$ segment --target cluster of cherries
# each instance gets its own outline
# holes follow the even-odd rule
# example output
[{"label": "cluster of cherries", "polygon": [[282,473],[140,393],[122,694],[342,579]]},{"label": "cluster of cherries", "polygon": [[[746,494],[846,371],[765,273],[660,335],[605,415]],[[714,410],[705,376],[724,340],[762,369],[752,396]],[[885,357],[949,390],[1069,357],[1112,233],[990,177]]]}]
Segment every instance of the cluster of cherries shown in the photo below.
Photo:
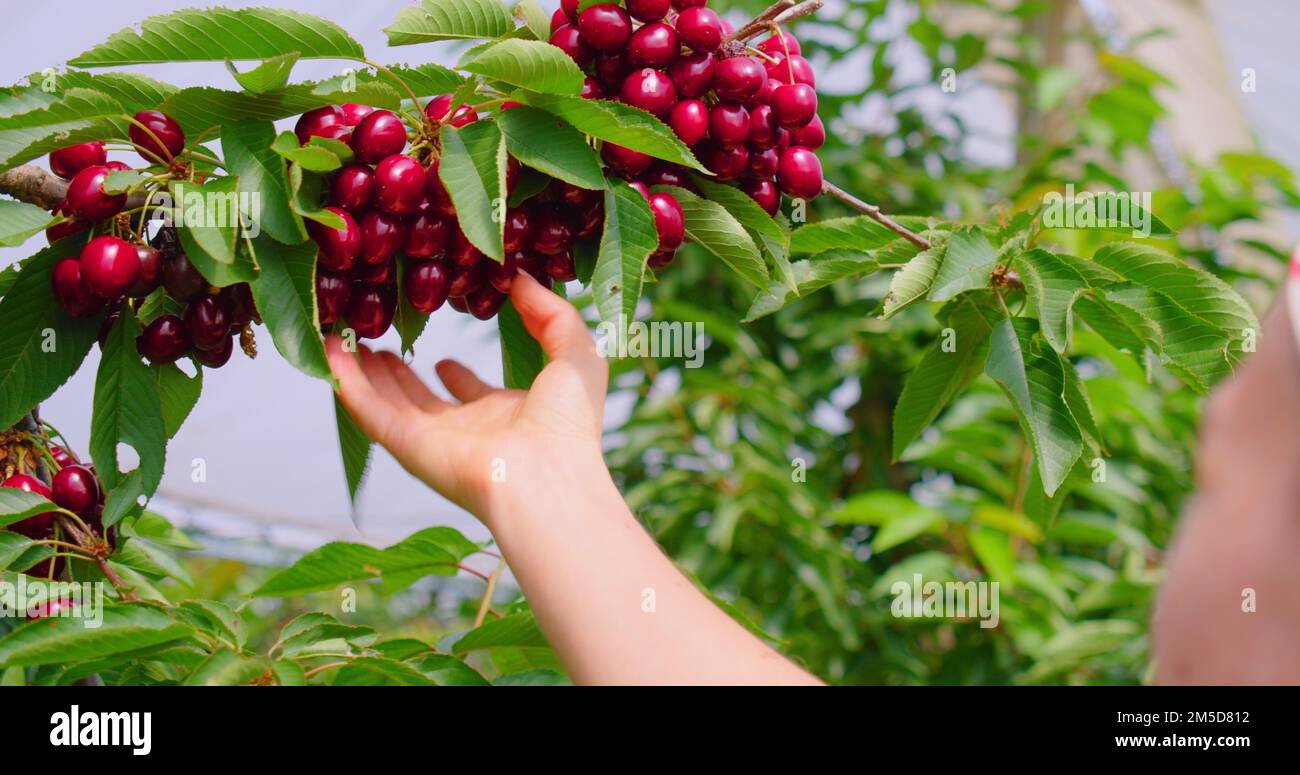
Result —
[{"label": "cluster of cherries", "polygon": [[[250,287],[244,283],[214,290],[183,253],[173,228],[164,227],[155,238],[155,244],[133,243],[105,232],[89,239],[77,258],[64,258],[55,265],[52,274],[53,293],[62,308],[72,316],[86,319],[109,307],[101,334],[101,344],[120,314],[121,305],[130,299],[137,303],[161,286],[174,301],[185,306],[182,314],[163,314],[148,322],[137,341],[138,351],[153,363],[171,363],[188,354],[207,367],[221,367],[231,358],[235,337],[253,318],[254,310]],[[131,169],[120,161],[107,161],[104,142],[92,141],[64,148],[50,153],[50,170],[69,181],[66,196],[52,212],[70,218],[46,229],[50,243],[88,230],[111,231],[112,221],[128,203],[126,193],[108,193],[105,186],[110,172]],[[174,118],[150,109],[136,114],[128,136],[145,157],[169,166],[185,147],[184,133]]]},{"label": "cluster of cherries", "polygon": [[[49,485],[37,477],[27,473],[15,473],[0,483],[0,487],[8,487],[35,493],[51,501],[56,505],[80,516],[87,526],[98,536],[107,536],[110,547],[115,541],[115,531],[111,528],[106,532],[102,523],[104,495],[92,465],[81,465],[73,454],[57,445],[49,445],[48,450],[57,468]],[[34,540],[49,540],[55,537],[55,512],[45,512],[9,525],[8,529]],[[63,557],[54,557],[40,562],[25,570],[28,575],[40,578],[59,578],[63,567]]]},{"label": "cluster of cherries", "polygon": [[[626,8],[614,3],[599,3],[578,11],[579,0],[564,0],[552,18],[551,43],[566,52],[588,74],[582,96],[593,99],[612,98],[647,111],[664,121],[719,179],[733,181],[770,214],[776,214],[782,193],[809,201],[822,192],[822,169],[815,151],[825,143],[825,127],[818,116],[814,74],[793,34],[776,33],[752,49],[728,39],[733,30],[707,4],[707,0],[626,0]],[[601,153],[606,163],[624,177],[651,185],[684,185],[684,169],[658,163],[649,155],[606,142]]]}]

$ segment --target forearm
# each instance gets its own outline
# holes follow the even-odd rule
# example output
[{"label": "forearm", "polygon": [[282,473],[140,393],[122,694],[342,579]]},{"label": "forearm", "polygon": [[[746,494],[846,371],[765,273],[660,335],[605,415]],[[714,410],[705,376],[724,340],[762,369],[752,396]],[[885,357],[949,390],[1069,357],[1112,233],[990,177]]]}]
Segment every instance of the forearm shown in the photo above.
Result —
[{"label": "forearm", "polygon": [[521,475],[518,487],[505,481],[487,520],[542,627],[574,679],[580,683],[625,684],[813,683],[817,680],[772,650],[711,603],[670,561],[632,515],[597,455],[591,460],[547,465],[547,473]]}]

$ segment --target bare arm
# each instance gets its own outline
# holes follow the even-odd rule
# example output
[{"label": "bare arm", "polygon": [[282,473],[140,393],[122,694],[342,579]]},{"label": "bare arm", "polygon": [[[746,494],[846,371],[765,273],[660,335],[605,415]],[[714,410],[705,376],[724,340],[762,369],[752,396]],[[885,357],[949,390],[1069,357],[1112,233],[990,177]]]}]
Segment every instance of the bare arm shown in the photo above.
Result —
[{"label": "bare arm", "polygon": [[574,680],[584,683],[816,683],[816,679],[766,646],[714,605],[680,573],[633,517],[610,477],[599,448],[608,370],[576,310],[523,273],[518,276],[511,294],[514,305],[551,360],[528,392],[489,388],[461,365],[444,360],[436,367],[454,402],[436,396],[392,353],[345,353],[336,338],[327,343],[331,366],[340,384],[340,397],[364,431],[389,450],[408,471],[481,518],[494,535],[548,637]]}]

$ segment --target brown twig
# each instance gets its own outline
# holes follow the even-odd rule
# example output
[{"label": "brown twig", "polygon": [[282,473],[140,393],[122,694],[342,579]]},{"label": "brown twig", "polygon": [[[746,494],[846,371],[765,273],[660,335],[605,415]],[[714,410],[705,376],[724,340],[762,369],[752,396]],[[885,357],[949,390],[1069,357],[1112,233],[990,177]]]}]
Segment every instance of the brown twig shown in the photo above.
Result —
[{"label": "brown twig", "polygon": [[[22,165],[0,173],[0,194],[51,210],[64,199],[68,186],[67,181],[40,167],[33,165]],[[135,209],[146,204],[143,193],[136,193],[129,197],[124,209]]]},{"label": "brown twig", "polygon": [[833,196],[851,207],[865,214],[924,250],[928,250],[932,247],[931,243],[923,237],[902,226],[883,213],[878,206],[866,202],[852,195],[828,181],[823,181],[823,193]]},{"label": "brown twig", "polygon": [[780,0],[765,10],[749,22],[743,25],[724,40],[724,46],[734,41],[745,42],[775,25],[786,24],[796,19],[813,14],[823,6],[825,0],[805,0],[801,3],[794,0]]}]

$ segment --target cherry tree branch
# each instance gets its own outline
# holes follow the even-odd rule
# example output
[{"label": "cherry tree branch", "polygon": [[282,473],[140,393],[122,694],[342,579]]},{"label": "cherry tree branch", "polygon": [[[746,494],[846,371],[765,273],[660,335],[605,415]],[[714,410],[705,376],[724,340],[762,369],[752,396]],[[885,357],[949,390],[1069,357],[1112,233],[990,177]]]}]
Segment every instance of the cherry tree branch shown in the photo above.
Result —
[{"label": "cherry tree branch", "polygon": [[928,240],[894,221],[877,206],[864,201],[850,194],[829,181],[824,181],[822,191],[875,220],[890,230],[896,233],[924,250],[929,250],[932,246]]},{"label": "cherry tree branch", "polygon": [[23,165],[0,173],[0,193],[21,201],[37,205],[45,209],[52,209],[64,198],[69,183],[43,168],[32,165]]}]

